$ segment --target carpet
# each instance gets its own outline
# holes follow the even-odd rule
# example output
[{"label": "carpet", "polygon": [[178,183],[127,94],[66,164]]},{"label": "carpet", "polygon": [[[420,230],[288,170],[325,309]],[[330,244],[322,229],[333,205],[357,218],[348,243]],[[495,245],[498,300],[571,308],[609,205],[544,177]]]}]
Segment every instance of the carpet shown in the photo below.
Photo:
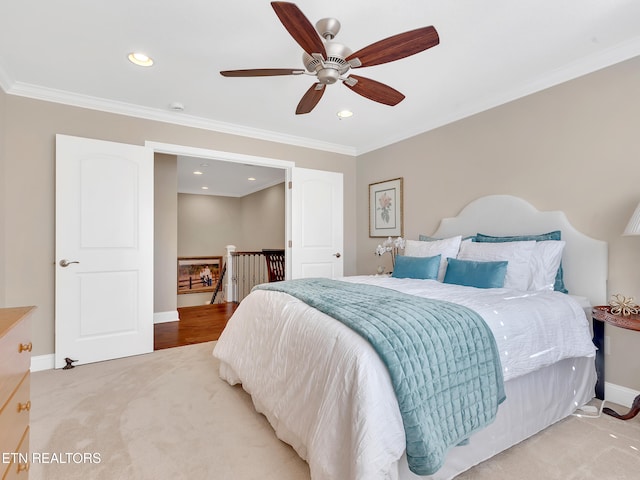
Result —
[{"label": "carpet", "polygon": [[[70,370],[54,370],[32,373],[31,448],[33,462],[30,471],[30,480],[117,479],[144,480],[184,479],[239,480],[310,480],[308,467],[289,446],[279,441],[265,418],[255,412],[250,397],[238,386],[232,387],[218,378],[218,362],[211,354],[214,342],[200,344],[158,351],[145,355],[80,366]],[[460,475],[459,480],[490,480],[502,479],[623,480],[640,479],[640,418],[625,422],[606,416],[598,418],[569,417],[526,441]]]},{"label": "carpet", "polygon": [[72,456],[67,463],[32,463],[30,479],[100,480],[123,479],[148,480],[177,479],[216,479],[297,480],[309,478],[308,467],[289,446],[279,441],[265,418],[255,412],[249,396],[239,387],[232,387],[218,378],[218,361],[212,357],[213,342],[162,350],[145,355],[80,366],[70,370],[53,370],[33,373],[31,381],[31,452],[43,455],[58,453],[60,458],[67,460],[65,453],[85,452],[99,455],[99,464],[90,458],[76,463]]}]

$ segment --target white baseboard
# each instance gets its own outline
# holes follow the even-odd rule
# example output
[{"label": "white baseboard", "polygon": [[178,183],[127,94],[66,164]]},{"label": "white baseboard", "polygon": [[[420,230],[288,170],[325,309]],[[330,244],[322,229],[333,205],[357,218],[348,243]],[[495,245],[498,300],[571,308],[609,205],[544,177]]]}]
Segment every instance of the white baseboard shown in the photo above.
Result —
[{"label": "white baseboard", "polygon": [[154,324],[164,323],[178,321],[179,319],[179,314],[177,310],[173,310],[175,311],[157,312],[154,313]]},{"label": "white baseboard", "polygon": [[640,395],[640,391],[637,391],[632,389],[607,382],[605,382],[605,400],[608,402],[616,403],[616,404],[627,407],[631,407],[632,403],[636,396]]},{"label": "white baseboard", "polygon": [[34,372],[53,369],[55,366],[55,358],[54,354],[45,354],[47,355],[33,356],[31,358],[31,364],[30,371]]},{"label": "white baseboard", "polygon": [[[55,358],[54,354],[44,354],[46,355],[32,356],[31,359],[31,366],[30,371],[34,372],[53,369],[55,368]],[[161,323],[171,322],[179,320],[179,315],[177,310],[173,311],[154,313],[154,324]]]}]

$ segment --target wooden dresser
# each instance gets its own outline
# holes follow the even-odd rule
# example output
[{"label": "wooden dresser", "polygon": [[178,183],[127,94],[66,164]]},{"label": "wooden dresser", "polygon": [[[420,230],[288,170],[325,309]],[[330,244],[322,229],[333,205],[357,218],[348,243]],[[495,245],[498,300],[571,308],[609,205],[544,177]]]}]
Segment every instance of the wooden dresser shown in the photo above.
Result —
[{"label": "wooden dresser", "polygon": [[0,308],[0,471],[1,480],[18,479],[23,480],[28,478],[29,462],[29,412],[31,407],[30,396],[30,381],[31,341],[30,316],[35,307]]}]

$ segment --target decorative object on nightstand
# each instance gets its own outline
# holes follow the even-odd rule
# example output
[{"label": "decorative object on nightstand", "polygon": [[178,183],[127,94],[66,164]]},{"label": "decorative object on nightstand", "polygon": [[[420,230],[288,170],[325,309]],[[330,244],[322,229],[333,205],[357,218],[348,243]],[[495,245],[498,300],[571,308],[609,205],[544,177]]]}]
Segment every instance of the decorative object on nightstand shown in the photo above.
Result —
[{"label": "decorative object on nightstand", "polygon": [[[604,373],[604,323],[617,327],[630,330],[640,331],[640,313],[631,313],[627,315],[617,314],[613,314],[611,306],[595,306],[592,310],[594,337],[593,341],[598,349],[596,356],[596,369],[598,377],[596,387],[596,397],[600,399],[604,400],[604,386],[605,382]],[[640,394],[632,402],[631,408],[627,414],[622,415],[609,408],[603,408],[603,412],[616,418],[627,420],[635,417],[640,411]]]},{"label": "decorative object on nightstand", "polygon": [[[401,237],[397,237],[396,239],[392,239],[392,237],[388,237],[384,242],[376,247],[375,254],[381,256],[388,252],[391,254],[392,262],[392,266],[395,267],[395,257],[399,254],[399,250],[404,250],[406,241]],[[378,271],[380,274],[384,272],[384,266],[382,272]],[[378,269],[379,271],[380,267],[379,265]]]},{"label": "decorative object on nightstand", "polygon": [[611,314],[616,315],[628,316],[634,314],[640,313],[640,306],[634,303],[632,297],[626,297],[620,294],[614,294],[611,299],[609,303],[610,309]]}]

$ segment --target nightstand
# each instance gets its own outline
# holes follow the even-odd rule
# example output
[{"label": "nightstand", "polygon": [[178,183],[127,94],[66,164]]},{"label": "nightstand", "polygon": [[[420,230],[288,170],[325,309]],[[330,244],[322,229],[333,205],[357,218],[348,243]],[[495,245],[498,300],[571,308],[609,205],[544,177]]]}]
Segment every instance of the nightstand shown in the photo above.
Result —
[{"label": "nightstand", "polygon": [[[602,400],[604,399],[604,387],[605,383],[604,370],[604,324],[606,323],[613,326],[630,330],[640,331],[640,314],[633,314],[628,316],[616,315],[612,314],[609,306],[597,306],[592,309],[593,327],[594,336],[593,341],[598,349],[596,356],[596,370],[597,374],[596,397]],[[621,415],[609,408],[604,408],[602,412],[623,420],[627,420],[635,417],[640,411],[640,394],[633,401],[631,409],[627,414]]]}]

